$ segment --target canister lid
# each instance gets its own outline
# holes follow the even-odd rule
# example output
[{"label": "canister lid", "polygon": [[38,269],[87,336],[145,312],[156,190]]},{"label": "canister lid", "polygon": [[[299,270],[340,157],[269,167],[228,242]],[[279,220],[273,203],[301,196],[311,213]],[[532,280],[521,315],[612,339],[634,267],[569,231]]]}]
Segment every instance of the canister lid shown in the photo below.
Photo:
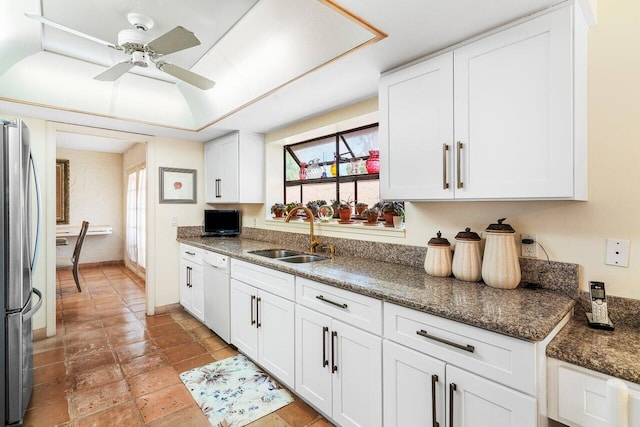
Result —
[{"label": "canister lid", "polygon": [[430,239],[428,243],[429,245],[438,246],[450,246],[449,242],[446,238],[442,238],[441,235],[442,235],[440,231],[437,232],[437,237],[434,237]]},{"label": "canister lid", "polygon": [[479,235],[475,232],[472,232],[470,228],[468,227],[463,231],[459,232],[455,237],[456,240],[476,241],[480,241],[481,239]]},{"label": "canister lid", "polygon": [[506,219],[506,218],[500,218],[502,219],[498,219],[497,224],[491,224],[487,227],[486,231],[488,232],[501,233],[515,233],[515,230],[508,224],[503,224],[503,221],[507,220]]}]

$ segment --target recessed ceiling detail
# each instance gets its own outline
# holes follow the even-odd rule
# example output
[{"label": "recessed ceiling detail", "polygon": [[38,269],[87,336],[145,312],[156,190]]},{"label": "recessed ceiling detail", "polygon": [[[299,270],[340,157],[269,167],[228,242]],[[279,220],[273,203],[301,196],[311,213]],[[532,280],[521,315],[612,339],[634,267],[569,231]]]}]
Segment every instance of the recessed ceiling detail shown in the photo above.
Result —
[{"label": "recessed ceiling detail", "polygon": [[[158,0],[103,2],[88,2],[81,0],[43,0],[41,12],[33,1],[10,0],[12,17],[29,30],[20,35],[29,44],[37,34],[41,37],[41,51],[26,55],[6,56],[11,64],[0,64],[0,97],[6,100],[186,130],[200,130],[238,111],[293,81],[363,46],[384,38],[384,34],[329,1],[303,0],[185,0],[171,4]],[[119,31],[131,28],[127,16],[133,13],[151,18],[146,37],[152,40],[181,26],[194,33],[201,44],[162,56],[162,60],[180,67],[177,71],[168,66],[163,72],[155,66],[131,68],[132,53],[91,40],[27,18],[24,13],[34,14],[117,46]],[[217,84],[211,90],[201,90],[174,77],[188,79],[194,73]],[[94,80],[93,76],[107,76],[101,81]]]}]

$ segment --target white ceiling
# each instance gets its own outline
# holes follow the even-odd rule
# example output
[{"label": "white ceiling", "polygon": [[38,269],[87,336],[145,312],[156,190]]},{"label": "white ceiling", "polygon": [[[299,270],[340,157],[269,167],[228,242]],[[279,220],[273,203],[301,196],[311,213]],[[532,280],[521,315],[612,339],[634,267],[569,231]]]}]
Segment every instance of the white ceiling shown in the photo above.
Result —
[{"label": "white ceiling", "polygon": [[[278,88],[302,69],[290,70],[293,58],[304,55],[307,67],[326,62],[331,55],[338,56],[340,50],[349,49],[348,44],[333,48],[342,41],[340,36],[324,35],[313,40],[319,45],[305,50],[305,44],[293,46],[278,42],[275,35],[266,39],[277,47],[265,55],[265,33],[255,28],[276,27],[281,32],[269,33],[283,36],[290,32],[318,31],[317,22],[328,25],[325,16],[316,21],[318,3],[336,16],[334,10],[315,0],[261,0],[240,20],[254,25],[237,25],[229,34],[242,27],[232,47],[242,46],[247,57],[243,59],[239,54],[229,63],[224,61],[237,52],[219,43],[210,50],[213,54],[195,63],[191,70],[205,75],[208,69],[214,72],[220,68],[234,71],[234,65],[247,61],[246,73],[255,71],[247,82],[236,75],[235,88],[231,83],[215,98],[192,88],[128,74],[105,95],[97,89],[87,91],[67,69],[70,63],[81,62],[52,52],[39,52],[41,47],[33,43],[33,28],[25,28],[26,22],[20,21],[20,25],[0,21],[0,99],[0,111],[84,125],[201,141],[205,141],[236,129],[258,132],[268,132],[297,121],[376,95],[379,74],[493,28],[556,4],[557,0],[396,0],[335,0],[337,4],[389,36],[359,49]],[[18,63],[22,66],[19,84],[33,84],[47,95],[56,92],[55,86],[63,85],[68,95],[77,87],[76,108],[56,109],[48,108],[49,102],[39,106],[16,102],[15,90],[4,83]],[[87,114],[95,97],[113,100],[112,93],[119,90],[121,103],[135,106],[143,99],[152,99],[155,107],[141,115],[149,119],[130,121],[113,114]],[[213,12],[183,9],[179,11],[179,22],[164,22],[165,29],[178,25],[194,28]],[[40,13],[34,0],[9,0],[8,15],[17,19],[23,12]],[[352,45],[363,39],[363,26],[345,26],[341,16],[335,24],[347,32],[354,31]],[[120,0],[111,2],[123,13],[146,1]],[[261,70],[270,67],[276,71],[276,84],[263,82]],[[192,126],[163,126],[163,121],[155,118],[168,116],[176,117],[175,122],[190,122]],[[90,28],[100,18],[87,9],[75,23],[85,20]],[[83,71],[90,76],[104,70],[104,66],[87,62]],[[114,35],[127,24],[126,17],[121,24],[110,23]],[[45,76],[36,72],[44,64],[54,64]],[[295,12],[285,20],[296,23],[288,28],[282,18],[288,10]],[[47,6],[70,0],[44,0],[46,17]],[[11,39],[25,40],[17,50]],[[300,5],[308,1],[310,9],[299,9]],[[160,21],[161,14],[146,13]],[[61,14],[48,18],[62,20],[65,16]],[[166,5],[167,2],[147,0],[151,3]],[[254,103],[241,102],[248,95]],[[99,36],[112,41],[105,32]],[[319,49],[320,57],[310,54]],[[78,4],[93,3],[75,0]]]}]

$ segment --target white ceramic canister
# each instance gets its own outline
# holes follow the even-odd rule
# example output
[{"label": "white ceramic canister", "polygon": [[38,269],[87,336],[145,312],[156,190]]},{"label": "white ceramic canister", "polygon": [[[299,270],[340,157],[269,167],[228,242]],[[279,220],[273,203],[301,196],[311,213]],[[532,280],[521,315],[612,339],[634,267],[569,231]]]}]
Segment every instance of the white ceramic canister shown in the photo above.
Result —
[{"label": "white ceramic canister", "polygon": [[491,287],[505,289],[514,289],[519,285],[521,278],[521,271],[515,241],[515,230],[508,224],[503,224],[504,218],[498,220],[498,224],[491,224],[486,230],[487,234],[485,250],[482,266],[482,277],[485,283]]},{"label": "white ceramic canister", "polygon": [[438,231],[437,236],[429,240],[427,252],[424,265],[427,274],[438,277],[447,277],[451,275],[452,269],[452,258],[450,246],[448,239],[440,237],[442,232]]},{"label": "white ceramic canister", "polygon": [[458,233],[455,238],[456,244],[452,264],[452,271],[454,276],[460,280],[474,282],[481,280],[482,276],[481,239],[477,233],[471,231],[469,227]]}]

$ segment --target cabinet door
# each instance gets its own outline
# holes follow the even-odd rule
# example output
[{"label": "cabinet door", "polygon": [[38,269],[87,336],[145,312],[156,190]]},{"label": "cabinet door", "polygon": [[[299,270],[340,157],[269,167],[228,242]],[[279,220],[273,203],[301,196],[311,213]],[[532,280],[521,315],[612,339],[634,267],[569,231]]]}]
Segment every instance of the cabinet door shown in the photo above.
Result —
[{"label": "cabinet door", "polygon": [[295,391],[325,414],[332,414],[332,398],[331,349],[330,336],[331,318],[298,305],[295,311],[296,327],[295,334],[296,338],[295,343]]},{"label": "cabinet door", "polygon": [[256,318],[256,310],[257,290],[253,287],[233,279],[231,279],[231,343],[246,355],[256,361],[258,356],[258,332]]},{"label": "cabinet door", "polygon": [[260,290],[258,296],[256,317],[259,334],[259,349],[258,362],[279,380],[292,389],[295,385],[294,380],[294,324],[295,320],[294,311],[295,303]]},{"label": "cabinet door", "polygon": [[[447,425],[458,427],[537,427],[537,408],[536,399],[518,392],[455,367],[447,365],[446,370],[447,390],[447,404],[449,408],[447,412]],[[453,415],[452,421],[449,414]]]},{"label": "cabinet door", "polygon": [[204,156],[205,164],[204,162],[205,186],[205,203],[216,203],[217,199],[216,197],[217,193],[217,183],[220,166],[220,152],[219,145],[216,144],[216,141],[211,141],[204,144]]},{"label": "cabinet door", "polygon": [[383,344],[384,420],[384,426],[389,427],[436,427],[437,423],[441,426],[445,426],[445,363],[400,345],[385,340]]},{"label": "cabinet door", "polygon": [[239,178],[238,174],[239,166],[239,137],[237,133],[223,138],[216,142],[219,147],[220,170],[219,175],[219,197],[215,201],[219,203],[239,202]]},{"label": "cabinet door", "polygon": [[381,158],[380,183],[381,198],[406,200],[419,199],[448,199],[453,197],[454,193],[451,181],[453,174],[452,165],[453,141],[453,54],[450,52],[381,78],[379,91],[380,103],[380,119],[379,134]]},{"label": "cabinet door", "polygon": [[190,273],[191,295],[191,312],[199,321],[204,322],[204,308],[203,267],[200,265],[192,264]]},{"label": "cabinet door", "polygon": [[373,427],[382,425],[382,338],[335,320],[332,321],[331,351],[337,355],[333,377],[333,418],[340,426],[362,426]]},{"label": "cabinet door", "polygon": [[456,180],[456,198],[475,199],[500,198],[572,198],[574,193],[573,132],[573,81],[571,8],[567,7],[484,38],[455,50],[454,56],[455,66],[454,76],[455,96],[454,104],[455,142],[462,144],[460,151],[460,181]]},{"label": "cabinet door", "polygon": [[190,277],[191,269],[195,265],[186,260],[182,259],[180,261],[180,288],[179,293],[180,299],[180,303],[186,310],[190,311],[193,304],[193,294],[190,287]]}]

